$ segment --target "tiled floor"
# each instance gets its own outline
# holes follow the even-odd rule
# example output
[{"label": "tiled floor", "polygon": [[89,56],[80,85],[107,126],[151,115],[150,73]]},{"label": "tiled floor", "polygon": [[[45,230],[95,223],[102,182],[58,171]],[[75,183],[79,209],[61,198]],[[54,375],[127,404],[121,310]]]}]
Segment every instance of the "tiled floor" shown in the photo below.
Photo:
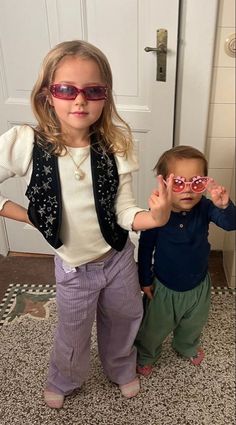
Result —
[{"label": "tiled floor", "polygon": [[[0,256],[0,302],[9,284],[51,284],[55,283],[54,272],[54,262],[52,256],[40,256],[18,255],[11,254],[11,256],[5,257]],[[225,287],[227,284],[222,263],[222,253],[218,251],[212,251],[210,256],[209,267],[213,286],[218,287]]]}]

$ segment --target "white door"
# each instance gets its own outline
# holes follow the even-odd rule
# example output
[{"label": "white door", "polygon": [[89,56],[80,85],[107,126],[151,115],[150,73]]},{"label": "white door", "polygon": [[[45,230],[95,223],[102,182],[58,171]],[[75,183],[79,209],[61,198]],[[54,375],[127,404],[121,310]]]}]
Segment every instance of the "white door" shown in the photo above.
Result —
[{"label": "white door", "polygon": [[[14,125],[24,123],[35,124],[29,103],[30,93],[37,76],[40,63],[49,49],[59,42],[71,39],[84,39],[98,46],[107,56],[113,70],[115,100],[119,112],[132,128],[140,163],[140,170],[134,178],[134,189],[139,206],[146,207],[148,195],[155,185],[152,169],[161,153],[172,146],[173,138],[176,68],[178,20],[178,1],[167,0],[22,0],[0,0],[0,70],[1,74],[0,95],[0,133],[4,132]],[[30,226],[5,219],[7,237],[10,251],[50,253],[51,250],[38,232]],[[162,28],[166,29],[168,33],[167,71],[166,82],[156,81],[156,52],[144,52],[146,46],[156,47],[156,31]],[[24,196],[25,186],[21,179],[11,179],[1,184],[1,191],[6,192],[8,197],[19,203],[28,205]]]}]

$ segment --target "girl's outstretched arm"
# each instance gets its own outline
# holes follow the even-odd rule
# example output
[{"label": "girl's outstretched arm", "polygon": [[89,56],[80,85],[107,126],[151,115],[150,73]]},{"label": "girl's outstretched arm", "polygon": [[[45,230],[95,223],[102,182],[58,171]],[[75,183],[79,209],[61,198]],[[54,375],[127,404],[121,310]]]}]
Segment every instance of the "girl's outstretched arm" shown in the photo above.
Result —
[{"label": "girl's outstretched arm", "polygon": [[167,183],[165,183],[162,176],[160,174],[157,178],[158,184],[158,190],[154,190],[151,195],[148,202],[149,206],[149,211],[140,211],[135,215],[132,227],[134,231],[144,230],[165,225],[168,221],[170,216],[171,210],[171,200],[173,181],[173,174],[171,174],[168,179]]}]

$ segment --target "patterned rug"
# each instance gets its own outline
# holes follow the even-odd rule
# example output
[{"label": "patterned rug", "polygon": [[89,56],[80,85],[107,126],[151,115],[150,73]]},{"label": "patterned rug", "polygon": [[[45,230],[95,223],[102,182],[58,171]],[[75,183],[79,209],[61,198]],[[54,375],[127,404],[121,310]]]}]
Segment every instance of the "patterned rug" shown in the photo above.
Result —
[{"label": "patterned rug", "polygon": [[55,285],[29,285],[11,284],[8,288],[2,301],[0,305],[0,326],[16,320],[21,317],[25,316],[29,316],[33,319],[41,320],[49,318],[49,304],[51,300],[55,298]]},{"label": "patterned rug", "polygon": [[[55,293],[56,289],[55,285],[30,285],[10,284],[0,305],[0,326],[5,325],[24,316],[29,316],[33,319],[40,320],[48,319],[49,315],[49,304],[55,297]],[[212,294],[219,294],[217,295],[230,294],[235,295],[235,288],[221,287],[212,287]]]},{"label": "patterned rug", "polygon": [[122,398],[117,386],[108,381],[102,371],[97,350],[95,325],[93,329],[90,364],[91,368],[89,379],[81,389],[66,399],[64,407],[59,411],[51,410],[45,406],[42,396],[42,390],[45,380],[56,321],[55,285],[10,285],[0,306],[0,386],[0,425],[101,425],[235,425],[235,290],[227,288],[212,288],[212,306],[208,323],[203,332],[202,341],[206,354],[206,358],[200,367],[194,367],[186,360],[175,354],[171,347],[171,338],[167,338],[163,346],[163,351],[152,375],[148,378],[141,378],[141,392],[136,398],[129,400]]}]

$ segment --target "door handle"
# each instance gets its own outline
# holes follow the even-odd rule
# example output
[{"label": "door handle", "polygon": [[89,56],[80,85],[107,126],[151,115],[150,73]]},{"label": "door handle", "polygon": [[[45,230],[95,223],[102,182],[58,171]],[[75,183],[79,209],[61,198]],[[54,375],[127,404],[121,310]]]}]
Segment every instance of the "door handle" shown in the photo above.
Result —
[{"label": "door handle", "polygon": [[157,62],[156,81],[159,81],[166,82],[167,60],[167,45],[168,33],[166,29],[158,29],[156,33],[156,47],[150,47],[148,46],[144,48],[145,52],[155,52],[156,54]]}]

